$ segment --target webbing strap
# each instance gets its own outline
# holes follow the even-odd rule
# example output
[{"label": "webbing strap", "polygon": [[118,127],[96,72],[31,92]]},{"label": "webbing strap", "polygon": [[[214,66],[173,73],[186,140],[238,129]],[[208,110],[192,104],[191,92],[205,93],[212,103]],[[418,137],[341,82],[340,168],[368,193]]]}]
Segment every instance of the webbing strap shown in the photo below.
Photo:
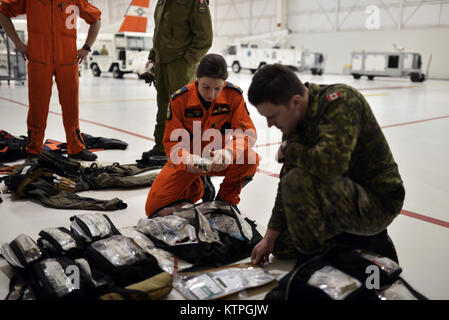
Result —
[{"label": "webbing strap", "polygon": [[42,176],[45,176],[50,177],[54,175],[51,173],[45,172],[42,168],[38,168],[24,179],[20,184],[17,189],[14,195],[18,197],[22,197],[23,196],[23,192],[27,185],[33,181],[34,180]]}]

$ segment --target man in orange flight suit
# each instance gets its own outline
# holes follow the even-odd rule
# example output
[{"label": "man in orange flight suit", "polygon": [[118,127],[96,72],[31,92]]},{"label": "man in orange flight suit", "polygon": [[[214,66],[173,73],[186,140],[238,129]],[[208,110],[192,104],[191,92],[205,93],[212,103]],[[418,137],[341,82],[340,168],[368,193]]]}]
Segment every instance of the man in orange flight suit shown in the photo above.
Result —
[{"label": "man in orange flight suit", "polygon": [[[174,93],[171,97],[168,109],[163,142],[168,161],[156,178],[149,192],[145,208],[148,217],[168,205],[184,200],[195,202],[202,198],[204,192],[202,175],[206,174],[210,176],[224,176],[217,198],[227,202],[232,205],[237,205],[240,200],[239,196],[243,186],[253,178],[259,164],[259,157],[252,147],[255,143],[257,137],[255,128],[248,111],[240,88],[227,81],[227,66],[225,60],[220,55],[208,54],[201,59],[196,72],[197,80]],[[211,157],[210,169],[203,170],[195,163]]]},{"label": "man in orange flight suit", "polygon": [[[95,160],[97,156],[86,149],[79,127],[79,100],[78,93],[79,77],[78,64],[85,59],[99,32],[101,11],[92,5],[86,0],[2,0],[0,7],[0,22],[8,35],[15,44],[17,49],[28,62],[28,78],[29,108],[27,121],[29,142],[26,150],[30,156],[39,155],[42,151],[54,75],[57,84],[68,148],[69,155],[74,158],[91,161]],[[90,26],[86,43],[81,50],[77,50],[76,39],[77,35],[76,24],[76,17],[78,13]],[[18,36],[10,18],[21,14],[27,14],[28,44],[24,44]]]}]

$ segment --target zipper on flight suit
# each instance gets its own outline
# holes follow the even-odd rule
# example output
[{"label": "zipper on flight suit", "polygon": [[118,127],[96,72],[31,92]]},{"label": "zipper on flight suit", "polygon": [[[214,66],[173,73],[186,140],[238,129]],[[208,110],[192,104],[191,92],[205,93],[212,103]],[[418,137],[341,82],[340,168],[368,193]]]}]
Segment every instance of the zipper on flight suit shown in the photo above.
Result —
[{"label": "zipper on flight suit", "polygon": [[76,135],[81,144],[85,146],[86,148],[86,145],[84,141],[81,136],[80,130],[78,129],[75,130],[76,134]]},{"label": "zipper on flight suit", "polygon": [[71,0],[64,2],[57,5],[60,7],[62,14],[63,12],[63,7],[68,4],[74,1],[75,0]]}]

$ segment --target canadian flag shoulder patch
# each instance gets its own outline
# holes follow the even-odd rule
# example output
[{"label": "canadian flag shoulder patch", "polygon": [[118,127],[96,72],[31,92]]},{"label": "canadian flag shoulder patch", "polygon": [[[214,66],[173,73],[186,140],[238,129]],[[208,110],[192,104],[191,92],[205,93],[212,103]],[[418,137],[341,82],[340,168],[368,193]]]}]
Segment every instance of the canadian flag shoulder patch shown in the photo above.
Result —
[{"label": "canadian flag shoulder patch", "polygon": [[341,92],[339,91],[337,91],[332,93],[327,96],[327,101],[329,102],[333,101],[337,99],[341,96]]}]

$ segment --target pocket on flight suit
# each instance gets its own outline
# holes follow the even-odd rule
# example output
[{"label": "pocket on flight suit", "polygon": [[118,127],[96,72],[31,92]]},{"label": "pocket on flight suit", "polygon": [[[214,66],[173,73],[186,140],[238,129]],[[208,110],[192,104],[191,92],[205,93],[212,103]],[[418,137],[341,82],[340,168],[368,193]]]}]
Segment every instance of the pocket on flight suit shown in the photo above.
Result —
[{"label": "pocket on flight suit", "polygon": [[46,64],[46,59],[44,58],[48,55],[46,55],[45,50],[46,47],[44,43],[44,35],[38,32],[30,31],[29,33],[29,37],[27,45],[27,51],[30,63],[31,62],[36,63],[44,65]]}]

